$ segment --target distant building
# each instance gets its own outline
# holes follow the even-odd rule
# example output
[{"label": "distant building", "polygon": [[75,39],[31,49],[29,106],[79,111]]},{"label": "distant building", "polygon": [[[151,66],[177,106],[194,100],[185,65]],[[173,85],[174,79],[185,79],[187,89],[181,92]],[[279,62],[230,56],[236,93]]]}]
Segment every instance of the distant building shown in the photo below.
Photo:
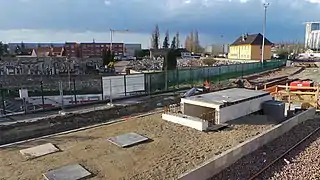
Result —
[{"label": "distant building", "polygon": [[52,49],[49,47],[39,47],[35,49],[37,57],[47,57],[51,56]]},{"label": "distant building", "polygon": [[8,43],[9,53],[14,54],[15,54],[15,51],[18,45],[20,47],[22,43],[23,43],[24,47],[28,49],[34,49],[40,47],[63,47],[64,45],[64,43],[33,43],[21,42],[19,43]]},{"label": "distant building", "polygon": [[320,49],[320,22],[306,22],[305,41],[305,48],[314,49]]},{"label": "distant building", "polygon": [[[110,48],[111,44],[109,43],[100,43],[92,42],[90,43],[80,43],[79,47],[79,51],[80,57],[101,57],[102,55],[103,50],[108,49]],[[122,43],[112,43],[112,51],[116,54],[114,55],[119,55],[124,54],[124,44]]]},{"label": "distant building", "polygon": [[210,53],[208,54],[216,55],[220,54],[227,53],[227,49],[225,48],[228,47],[223,44],[211,44],[213,45],[209,45],[205,47],[205,53]]},{"label": "distant building", "polygon": [[63,47],[52,47],[51,50],[51,56],[60,57],[65,56],[65,48]]},{"label": "distant building", "polygon": [[124,44],[125,52],[124,54],[128,56],[135,56],[135,52],[137,51],[141,51],[142,49],[142,48],[141,44]]},{"label": "distant building", "polygon": [[37,57],[37,55],[35,49],[31,49],[27,48],[28,49],[25,49],[20,52],[18,52],[20,53],[15,56],[19,57]]},{"label": "distant building", "polygon": [[[260,33],[258,34],[253,34],[251,35],[245,34],[239,37],[234,43],[230,45],[229,50],[228,58],[230,59],[249,60],[261,60],[262,47],[262,43],[263,37]],[[269,40],[265,38],[265,44],[264,55],[263,59],[271,59],[272,54],[271,52],[271,48],[272,44]]]},{"label": "distant building", "polygon": [[65,45],[65,53],[67,57],[78,57],[80,56],[79,51],[79,44],[75,42],[66,42]]}]

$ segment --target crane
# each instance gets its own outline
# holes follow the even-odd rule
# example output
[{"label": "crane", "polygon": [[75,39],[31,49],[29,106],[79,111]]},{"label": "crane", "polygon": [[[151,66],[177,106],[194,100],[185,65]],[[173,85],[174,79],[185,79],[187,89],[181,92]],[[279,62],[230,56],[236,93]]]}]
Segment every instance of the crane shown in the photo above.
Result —
[{"label": "crane", "polygon": [[[109,29],[110,33],[110,49],[111,53],[113,49],[112,48],[113,38],[113,34],[116,32],[122,33],[126,33],[130,31],[127,29],[122,29],[124,30],[118,29],[110,29],[112,28]],[[123,48],[123,53],[124,51],[124,46]]]}]

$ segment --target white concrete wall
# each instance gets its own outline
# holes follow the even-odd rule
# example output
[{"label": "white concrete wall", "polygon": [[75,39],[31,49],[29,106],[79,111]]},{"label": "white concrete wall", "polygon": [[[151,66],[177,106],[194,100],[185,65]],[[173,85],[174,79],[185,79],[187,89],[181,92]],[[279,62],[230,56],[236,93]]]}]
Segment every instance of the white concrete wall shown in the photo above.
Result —
[{"label": "white concrete wall", "polygon": [[253,99],[248,101],[245,101],[241,103],[217,109],[218,112],[217,113],[218,122],[219,124],[224,123],[231,120],[253,113],[262,109],[262,103],[269,100],[272,100],[272,96],[271,95],[267,95],[262,97]]},{"label": "white concrete wall", "polygon": [[[77,95],[77,98],[78,104],[94,101],[102,100],[102,94],[89,94],[87,95]],[[46,104],[50,104],[56,107],[62,106],[61,105],[61,97],[59,96],[44,96],[44,103]],[[42,105],[42,97],[40,96],[32,96],[27,99],[28,102],[33,104],[36,105]],[[74,95],[64,95],[63,97],[64,105],[68,105],[73,104],[75,104],[71,102],[74,101]]]},{"label": "white concrete wall", "polygon": [[162,114],[162,119],[164,120],[178,124],[189,127],[196,129],[200,131],[204,131],[207,130],[208,126],[208,122],[195,117],[185,116],[187,115],[171,114]]},{"label": "white concrete wall", "polygon": [[295,126],[309,119],[314,118],[316,112],[314,108],[311,108],[291,118],[252,138],[228,150],[217,156],[215,156],[194,169],[187,172],[181,175],[178,179],[181,180],[205,180],[209,179],[213,176],[231,165],[244,156],[256,150],[269,142],[270,142],[292,129]]}]

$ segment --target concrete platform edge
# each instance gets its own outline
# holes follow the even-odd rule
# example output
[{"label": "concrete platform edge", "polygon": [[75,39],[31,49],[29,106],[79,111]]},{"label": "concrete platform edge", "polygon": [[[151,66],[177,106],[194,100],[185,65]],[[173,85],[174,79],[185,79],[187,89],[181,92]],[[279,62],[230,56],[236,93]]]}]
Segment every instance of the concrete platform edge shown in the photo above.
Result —
[{"label": "concrete platform edge", "polygon": [[206,180],[210,178],[224,169],[228,167],[244,156],[258,149],[258,148],[275,139],[287,132],[295,126],[309,119],[314,118],[316,110],[313,107],[281,123],[250,139],[226,151],[221,154],[210,159],[199,166],[179,176],[178,180]]}]

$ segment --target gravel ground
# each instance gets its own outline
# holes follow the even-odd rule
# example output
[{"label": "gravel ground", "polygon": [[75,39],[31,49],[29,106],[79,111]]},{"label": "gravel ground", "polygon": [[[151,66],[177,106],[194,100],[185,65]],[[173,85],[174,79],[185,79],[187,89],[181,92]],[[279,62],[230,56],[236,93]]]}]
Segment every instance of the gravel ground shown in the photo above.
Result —
[{"label": "gravel ground", "polygon": [[[273,126],[265,116],[257,115],[242,118],[230,123],[230,128],[224,130],[219,132],[213,132],[205,133],[161,120],[161,114],[159,114],[149,116],[127,120],[127,121],[71,134],[58,136],[9,147],[4,149],[0,149],[0,180],[15,180],[19,179],[28,180],[32,180],[43,179],[41,174],[49,170],[70,164],[77,163],[81,164],[96,175],[93,180],[117,180],[119,179],[142,180],[153,179],[151,180],[164,179],[169,180],[175,178],[182,173],[202,163],[212,157],[248,139]],[[118,147],[107,141],[106,138],[115,136],[126,132],[135,132],[146,136],[154,140],[151,142],[124,149]],[[57,153],[45,156],[32,160],[26,160],[18,151],[22,149],[49,142],[58,146],[62,151]]]},{"label": "gravel ground", "polygon": [[[252,175],[256,173],[282,154],[318,127],[320,126],[320,117],[312,120],[309,120],[297,126],[282,136],[260,148],[254,152],[242,158],[228,168],[211,178],[211,180],[242,180],[249,179]],[[286,179],[295,180],[293,179],[302,180],[309,180],[320,167],[319,161],[319,133],[314,137],[318,138],[314,143],[310,145],[310,141],[305,144],[300,146],[296,151],[285,157],[274,166],[257,179]],[[296,162],[293,164],[286,165],[286,160]],[[313,168],[313,172],[308,170]],[[314,163],[311,166],[310,162]]]},{"label": "gravel ground", "polygon": [[271,78],[275,78],[285,76],[290,76],[300,69],[300,67],[284,67],[286,68],[281,68],[280,70],[269,73],[261,77],[256,78],[253,80],[250,81],[259,82],[264,81],[269,79]]},{"label": "gravel ground", "polygon": [[320,72],[320,68],[307,68],[300,73],[292,77],[293,78],[309,79],[310,79],[316,82],[316,83],[320,83],[320,75],[319,77]]}]

